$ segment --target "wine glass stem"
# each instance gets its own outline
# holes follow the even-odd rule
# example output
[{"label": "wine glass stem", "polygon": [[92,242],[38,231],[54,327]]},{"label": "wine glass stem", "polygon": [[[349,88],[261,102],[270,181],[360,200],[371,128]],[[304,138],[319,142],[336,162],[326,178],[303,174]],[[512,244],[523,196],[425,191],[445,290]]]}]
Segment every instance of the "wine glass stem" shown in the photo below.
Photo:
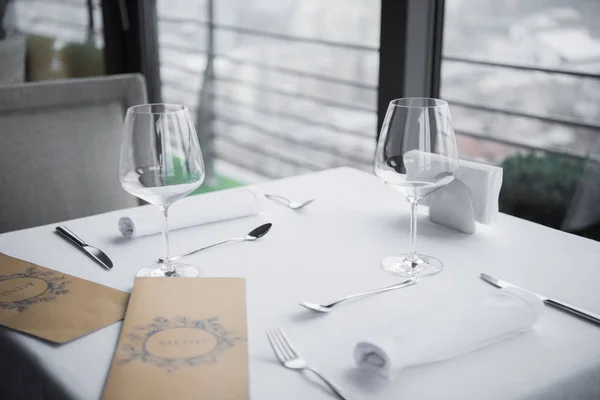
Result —
[{"label": "wine glass stem", "polygon": [[163,217],[162,234],[164,262],[162,263],[161,268],[164,272],[173,272],[174,268],[171,265],[170,257],[169,252],[168,226],[168,206],[163,206],[165,207],[160,207]]},{"label": "wine glass stem", "polygon": [[416,252],[416,245],[417,223],[417,211],[418,199],[412,198],[413,199],[408,198],[411,205],[410,220],[410,228],[409,251],[409,256],[412,260],[416,260],[417,257]]}]

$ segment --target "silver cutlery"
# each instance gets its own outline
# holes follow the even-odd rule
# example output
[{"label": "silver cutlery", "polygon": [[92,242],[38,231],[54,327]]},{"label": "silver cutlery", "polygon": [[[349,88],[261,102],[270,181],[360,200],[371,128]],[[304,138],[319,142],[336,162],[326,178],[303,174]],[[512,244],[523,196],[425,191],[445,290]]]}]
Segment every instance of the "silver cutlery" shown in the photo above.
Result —
[{"label": "silver cutlery", "polygon": [[[271,229],[272,225],[271,223],[267,223],[260,226],[254,229],[250,232],[244,237],[241,237],[229,239],[207,246],[191,251],[178,255],[170,257],[170,261],[174,261],[182,258],[199,252],[204,250],[228,243],[233,242],[254,241],[264,236]],[[163,259],[159,258],[158,262],[163,264]]]},{"label": "silver cutlery", "polygon": [[573,315],[587,320],[596,324],[600,325],[600,315],[595,314],[577,307],[568,304],[530,291],[519,287],[510,283],[493,277],[485,273],[481,273],[480,278],[489,283],[499,288],[513,287],[525,290],[537,296],[547,305]]},{"label": "silver cutlery", "polygon": [[70,230],[63,226],[56,227],[56,231],[60,236],[68,241],[74,245],[81,250],[99,264],[106,269],[109,270],[113,268],[113,264],[109,257],[102,251],[97,248],[90,245],[80,238]]},{"label": "silver cutlery", "polygon": [[296,210],[298,210],[307,206],[316,200],[315,198],[310,199],[302,202],[296,202],[289,199],[283,196],[270,194],[263,194],[268,198],[277,201],[284,204],[285,205],[291,209]]},{"label": "silver cutlery", "polygon": [[360,297],[393,290],[398,289],[414,284],[418,283],[418,277],[411,277],[397,284],[390,286],[359,293],[347,296],[341,299],[331,303],[323,305],[314,303],[304,302],[298,304],[310,310],[322,313],[326,313],[330,312],[333,308],[343,302]]},{"label": "silver cutlery", "polygon": [[275,354],[278,359],[286,368],[294,370],[307,370],[312,372],[320,378],[325,383],[343,400],[352,400],[352,398],[346,394],[344,394],[341,388],[325,377],[316,369],[308,366],[305,360],[301,358],[291,343],[280,329],[277,328],[266,332],[267,337]]}]

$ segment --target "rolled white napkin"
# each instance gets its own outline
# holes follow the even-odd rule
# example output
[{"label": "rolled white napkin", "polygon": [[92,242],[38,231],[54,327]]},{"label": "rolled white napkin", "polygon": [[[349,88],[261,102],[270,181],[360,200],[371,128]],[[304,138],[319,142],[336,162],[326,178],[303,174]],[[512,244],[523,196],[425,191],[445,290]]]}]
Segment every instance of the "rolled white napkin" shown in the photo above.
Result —
[{"label": "rolled white napkin", "polygon": [[[214,222],[228,220],[258,214],[261,210],[261,203],[256,192],[250,189],[242,189],[238,190],[230,190],[199,195],[186,198],[176,203],[176,206],[169,210],[169,230],[174,230]],[[130,238],[156,234],[161,232],[162,226],[160,213],[156,212],[151,215],[144,215],[134,214],[121,217],[118,222],[118,228],[122,235]]]},{"label": "rolled white napkin", "polygon": [[538,320],[544,309],[544,303],[536,296],[519,288],[505,288],[485,297],[479,302],[450,311],[430,315],[410,326],[401,325],[370,340],[359,342],[354,349],[354,358],[359,367],[372,370],[389,379],[393,378],[405,367],[442,361],[465,354],[512,337],[531,328]]}]

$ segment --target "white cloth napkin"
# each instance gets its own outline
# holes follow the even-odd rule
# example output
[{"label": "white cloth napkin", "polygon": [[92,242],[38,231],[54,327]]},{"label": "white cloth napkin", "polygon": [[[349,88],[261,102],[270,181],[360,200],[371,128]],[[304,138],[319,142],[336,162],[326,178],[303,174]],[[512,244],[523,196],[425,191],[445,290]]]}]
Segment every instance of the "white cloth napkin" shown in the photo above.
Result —
[{"label": "white cloth napkin", "polygon": [[355,347],[354,358],[359,367],[372,370],[389,379],[393,378],[405,367],[442,361],[465,354],[512,337],[531,328],[537,321],[543,312],[545,304],[536,296],[519,288],[505,288],[485,297],[476,303],[442,313],[432,314],[410,326],[399,325],[369,340],[359,342]]},{"label": "white cloth napkin", "polygon": [[[261,210],[261,203],[257,193],[250,189],[238,189],[193,196],[181,200],[169,209],[169,230],[174,230],[208,223],[233,219],[258,214]],[[162,228],[161,216],[159,212],[148,215],[133,214],[121,217],[118,222],[118,228],[123,236],[132,238],[160,233]]]},{"label": "white cloth napkin", "polygon": [[455,177],[464,183],[468,188],[472,198],[475,214],[476,221],[485,224],[489,224],[495,221],[499,213],[499,196],[502,184],[503,174],[503,170],[501,167],[468,161],[463,160],[459,160],[459,167],[455,175]]},{"label": "white cloth napkin", "polygon": [[[503,171],[501,167],[463,160],[459,160],[457,169],[454,177],[464,183],[468,189],[473,203],[476,221],[485,224],[490,224],[498,217],[498,203],[503,177]],[[428,180],[440,173],[446,171],[451,163],[448,158],[440,155],[414,150],[405,154],[405,162],[408,180],[417,180],[421,179]],[[443,187],[428,197],[442,196]],[[420,202],[424,204],[430,204],[427,196]]]}]

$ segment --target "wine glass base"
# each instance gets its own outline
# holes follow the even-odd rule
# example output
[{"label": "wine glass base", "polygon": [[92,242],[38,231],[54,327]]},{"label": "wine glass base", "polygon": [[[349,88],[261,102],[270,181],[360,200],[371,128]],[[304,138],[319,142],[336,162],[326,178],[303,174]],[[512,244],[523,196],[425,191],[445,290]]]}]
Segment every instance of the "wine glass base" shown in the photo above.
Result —
[{"label": "wine glass base", "polygon": [[181,263],[171,262],[169,266],[175,269],[171,272],[160,267],[148,267],[140,270],[136,275],[138,277],[195,277],[202,275],[200,270],[193,266]]},{"label": "wine glass base", "polygon": [[443,268],[443,263],[439,260],[433,257],[421,254],[411,255],[405,254],[397,257],[388,257],[383,260],[381,265],[383,270],[393,275],[406,277],[432,275],[440,272]]}]

